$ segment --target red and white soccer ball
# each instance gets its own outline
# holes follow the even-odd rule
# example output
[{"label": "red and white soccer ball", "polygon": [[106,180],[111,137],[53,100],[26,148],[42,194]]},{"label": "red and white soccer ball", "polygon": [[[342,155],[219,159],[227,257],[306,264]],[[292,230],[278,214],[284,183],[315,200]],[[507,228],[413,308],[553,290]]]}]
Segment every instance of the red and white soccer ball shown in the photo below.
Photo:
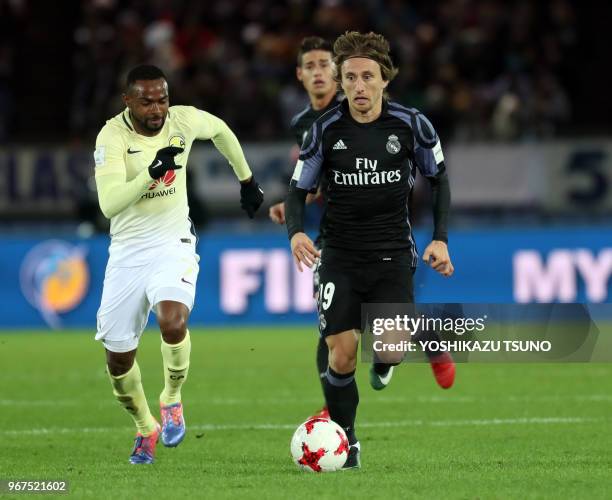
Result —
[{"label": "red and white soccer ball", "polygon": [[299,426],[295,432],[291,441],[291,454],[296,465],[303,470],[310,472],[330,472],[340,470],[348,458],[349,444],[345,431],[337,424],[331,420],[324,418],[311,418]]}]

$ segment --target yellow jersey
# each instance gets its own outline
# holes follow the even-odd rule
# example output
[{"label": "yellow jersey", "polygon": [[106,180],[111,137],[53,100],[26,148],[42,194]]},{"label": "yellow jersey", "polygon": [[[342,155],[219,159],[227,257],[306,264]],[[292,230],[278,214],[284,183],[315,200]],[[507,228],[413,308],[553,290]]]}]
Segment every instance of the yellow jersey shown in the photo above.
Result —
[{"label": "yellow jersey", "polygon": [[[111,245],[109,250],[111,263],[118,267],[132,267],[145,264],[150,258],[149,250],[165,245],[180,244],[181,240],[194,240],[189,215],[186,184],[186,172],[188,157],[194,141],[211,139],[217,148],[228,160],[239,180],[249,179],[251,173],[238,141],[225,122],[214,115],[190,106],[170,106],[163,128],[154,136],[144,136],[137,133],[133,127],[128,108],[108,121],[97,137],[94,155],[96,181],[100,206],[103,212],[110,220]],[[183,168],[169,171],[157,181],[149,176],[148,167],[153,161],[158,150],[167,146],[177,146],[185,150],[175,156],[175,163]]]}]

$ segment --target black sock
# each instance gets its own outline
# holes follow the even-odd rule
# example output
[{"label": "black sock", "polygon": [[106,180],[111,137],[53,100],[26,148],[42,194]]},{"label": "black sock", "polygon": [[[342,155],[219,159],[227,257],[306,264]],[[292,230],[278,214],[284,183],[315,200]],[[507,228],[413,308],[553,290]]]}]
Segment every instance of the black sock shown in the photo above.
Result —
[{"label": "black sock", "polygon": [[[420,348],[420,342],[428,342],[434,341],[439,342],[440,338],[438,334],[434,331],[429,331],[425,330],[423,331],[419,331],[414,337],[414,343],[415,341]],[[435,351],[431,351],[427,346],[425,349],[425,353],[429,359],[430,358],[440,355],[443,352],[439,350]]]},{"label": "black sock", "polygon": [[346,374],[339,374],[330,367],[328,367],[324,385],[324,392],[331,419],[344,429],[351,445],[357,442],[354,427],[356,412],[359,401],[358,389],[354,377],[354,371]]},{"label": "black sock", "polygon": [[328,365],[329,361],[328,360],[329,354],[328,345],[323,337],[319,337],[319,341],[317,347],[316,362],[317,366],[317,370],[323,391],[325,395],[325,379]]}]

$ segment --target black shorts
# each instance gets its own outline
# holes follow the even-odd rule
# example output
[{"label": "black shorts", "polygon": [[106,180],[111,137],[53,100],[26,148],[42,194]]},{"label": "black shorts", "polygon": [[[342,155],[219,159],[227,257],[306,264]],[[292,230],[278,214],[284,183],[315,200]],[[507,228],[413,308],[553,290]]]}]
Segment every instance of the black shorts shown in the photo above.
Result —
[{"label": "black shorts", "polygon": [[319,319],[319,328],[321,336],[325,337],[353,329],[362,329],[361,316],[361,303],[414,303],[413,276],[415,269],[412,265],[412,257],[408,250],[402,250],[367,252],[354,252],[332,248],[325,248],[315,272],[319,279],[317,300]]},{"label": "black shorts", "polygon": [[[320,263],[320,258],[316,264],[313,270],[313,297],[316,301],[318,294],[320,279],[319,273]],[[317,250],[321,250],[320,234],[315,241],[315,247]]]}]

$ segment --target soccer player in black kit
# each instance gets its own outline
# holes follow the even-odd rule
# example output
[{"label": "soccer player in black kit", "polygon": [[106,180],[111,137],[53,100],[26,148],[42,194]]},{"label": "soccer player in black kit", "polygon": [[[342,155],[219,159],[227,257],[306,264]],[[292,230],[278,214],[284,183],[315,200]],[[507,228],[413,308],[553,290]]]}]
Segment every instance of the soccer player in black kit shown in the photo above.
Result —
[{"label": "soccer player in black kit", "polygon": [[[294,116],[291,121],[291,130],[295,137],[298,149],[302,144],[308,131],[315,120],[337,105],[342,97],[337,92],[337,85],[333,77],[332,47],[330,42],[318,37],[314,36],[304,38],[301,43],[297,58],[296,77],[303,85],[308,94],[310,104],[303,110]],[[317,372],[323,386],[328,364],[328,346],[323,337],[319,337],[316,356]],[[278,224],[285,224],[285,205],[282,201],[271,206],[269,210],[269,217]],[[326,405],[314,415],[326,418],[329,416]],[[316,194],[311,194],[306,201],[311,202],[321,198]],[[315,297],[318,289],[317,275],[315,274],[314,292]],[[317,245],[321,246],[323,237],[320,233],[316,240]]]},{"label": "soccer player in black kit", "polygon": [[[389,55],[389,44],[380,34],[348,32],[336,39],[334,46],[336,77],[347,98],[314,122],[303,144],[286,201],[286,222],[293,256],[299,269],[304,265],[313,266],[319,256],[319,329],[329,348],[329,364],[324,382],[324,391],[331,419],[345,429],[351,446],[344,468],[360,467],[360,447],[354,427],[359,397],[354,377],[361,320],[361,303],[414,303],[412,278],[418,258],[408,217],[408,203],[417,168],[431,183],[434,215],[434,235],[422,258],[443,276],[451,276],[454,270],[447,248],[447,218],[450,201],[450,190],[439,139],[432,125],[419,111],[388,101],[384,95],[385,89],[397,73]],[[321,254],[303,231],[304,204],[308,193],[316,188],[323,173],[327,182],[327,208],[321,225],[326,236]],[[447,353],[438,367],[454,380],[455,366]],[[388,365],[377,365],[382,377],[392,368]]]}]

